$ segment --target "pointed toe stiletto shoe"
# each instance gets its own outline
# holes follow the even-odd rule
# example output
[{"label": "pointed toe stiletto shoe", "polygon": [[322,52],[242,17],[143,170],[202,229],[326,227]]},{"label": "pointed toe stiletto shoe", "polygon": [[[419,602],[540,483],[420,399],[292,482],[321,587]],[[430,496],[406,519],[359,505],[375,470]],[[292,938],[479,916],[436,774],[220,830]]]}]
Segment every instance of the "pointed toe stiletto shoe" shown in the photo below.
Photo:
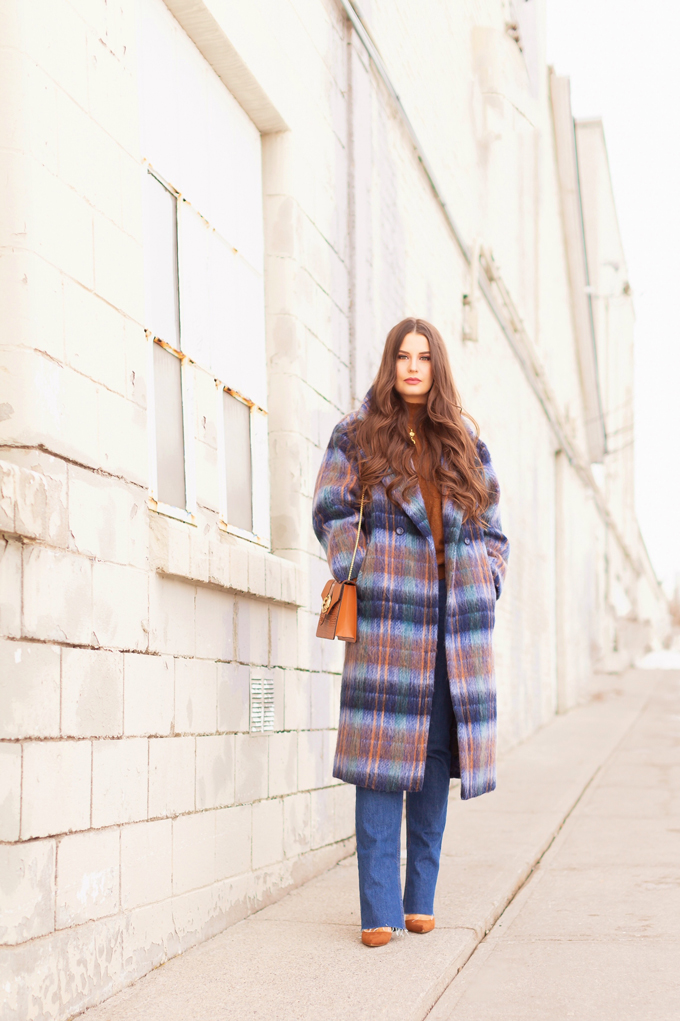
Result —
[{"label": "pointed toe stiletto shoe", "polygon": [[433,915],[413,914],[407,914],[405,917],[405,924],[406,928],[409,932],[423,934],[432,931],[435,927],[435,919]]},{"label": "pointed toe stiletto shoe", "polygon": [[374,947],[383,946],[390,942],[392,935],[392,927],[380,927],[378,928],[362,930],[361,940],[364,945]]}]

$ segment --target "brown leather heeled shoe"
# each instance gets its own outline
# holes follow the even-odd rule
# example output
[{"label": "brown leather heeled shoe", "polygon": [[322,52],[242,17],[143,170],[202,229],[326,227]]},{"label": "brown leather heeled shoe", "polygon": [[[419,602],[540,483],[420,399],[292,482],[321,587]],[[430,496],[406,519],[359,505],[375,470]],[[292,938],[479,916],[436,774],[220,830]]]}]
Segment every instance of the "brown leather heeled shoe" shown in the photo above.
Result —
[{"label": "brown leather heeled shoe", "polygon": [[432,931],[435,927],[435,920],[434,916],[418,914],[407,914],[405,917],[405,926],[408,931],[414,933],[423,934]]},{"label": "brown leather heeled shoe", "polygon": [[361,937],[363,945],[374,947],[383,946],[390,942],[392,935],[392,927],[381,927],[379,928],[363,930]]}]

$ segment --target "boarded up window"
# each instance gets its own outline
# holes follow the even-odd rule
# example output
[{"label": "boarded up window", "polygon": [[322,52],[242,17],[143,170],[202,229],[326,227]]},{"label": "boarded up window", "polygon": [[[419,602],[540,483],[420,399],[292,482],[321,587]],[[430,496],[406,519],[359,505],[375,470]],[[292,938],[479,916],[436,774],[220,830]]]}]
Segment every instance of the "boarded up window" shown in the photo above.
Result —
[{"label": "boarded up window", "polygon": [[[186,521],[196,510],[193,384],[205,370],[218,382],[215,399],[225,426],[218,436],[219,507],[220,521],[250,534],[267,546],[270,540],[264,282],[264,230],[262,192],[262,145],[259,131],[174,18],[164,0],[137,0],[139,105],[141,153],[145,161],[144,184],[145,327],[184,358],[180,372],[184,405],[184,499],[177,504],[180,488],[177,454],[180,448],[178,387],[158,378],[156,415],[158,484],[152,495],[181,512],[174,515]],[[224,394],[223,387],[244,396],[248,404]]]},{"label": "boarded up window", "polygon": [[252,492],[251,429],[251,412],[249,406],[225,391],[223,395],[224,409],[224,438],[227,498],[227,523],[251,533],[253,527]]},{"label": "boarded up window", "polygon": [[163,348],[160,344],[154,343],[154,390],[157,469],[157,496],[159,501],[174,507],[184,509],[186,505],[183,411],[180,358]]},{"label": "boarded up window", "polygon": [[177,216],[176,197],[148,172],[144,176],[144,261],[145,283],[145,325],[152,335],[161,339],[176,349],[180,348],[178,285]]}]

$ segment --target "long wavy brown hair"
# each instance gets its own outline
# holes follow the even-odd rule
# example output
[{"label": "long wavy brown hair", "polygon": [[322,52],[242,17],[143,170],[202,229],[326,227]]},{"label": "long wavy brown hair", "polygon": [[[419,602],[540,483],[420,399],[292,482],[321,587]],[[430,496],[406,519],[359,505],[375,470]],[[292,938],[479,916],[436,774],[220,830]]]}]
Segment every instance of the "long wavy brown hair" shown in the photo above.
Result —
[{"label": "long wavy brown hair", "polygon": [[413,461],[414,446],[409,437],[409,416],[406,402],[396,388],[398,353],[407,334],[416,333],[428,339],[433,381],[425,403],[418,405],[417,429],[423,438],[420,472],[463,510],[464,518],[480,524],[481,514],[489,507],[490,497],[473,437],[463,421],[464,417],[470,420],[478,436],[478,425],[462,408],[442,336],[434,326],[422,319],[407,318],[392,328],[387,337],[380,366],[372,387],[367,414],[357,419],[350,438],[357,453],[360,481],[370,499],[370,487],[380,484],[385,476],[393,475],[387,486],[387,496],[395,502],[394,492],[397,488],[407,497],[419,483]]}]

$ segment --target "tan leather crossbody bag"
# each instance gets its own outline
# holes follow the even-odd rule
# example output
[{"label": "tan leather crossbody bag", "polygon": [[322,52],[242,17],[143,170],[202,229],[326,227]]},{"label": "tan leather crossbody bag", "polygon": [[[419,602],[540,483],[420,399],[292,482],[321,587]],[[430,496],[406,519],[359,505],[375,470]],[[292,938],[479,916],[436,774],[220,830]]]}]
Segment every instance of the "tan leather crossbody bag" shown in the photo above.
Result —
[{"label": "tan leather crossbody bag", "polygon": [[341,582],[330,579],[326,584],[322,592],[322,606],[316,633],[317,637],[332,640],[336,638],[349,642],[357,642],[357,603],[356,580],[351,580],[361,529],[364,501],[364,493],[362,492],[360,511],[355,544],[347,581]]}]

